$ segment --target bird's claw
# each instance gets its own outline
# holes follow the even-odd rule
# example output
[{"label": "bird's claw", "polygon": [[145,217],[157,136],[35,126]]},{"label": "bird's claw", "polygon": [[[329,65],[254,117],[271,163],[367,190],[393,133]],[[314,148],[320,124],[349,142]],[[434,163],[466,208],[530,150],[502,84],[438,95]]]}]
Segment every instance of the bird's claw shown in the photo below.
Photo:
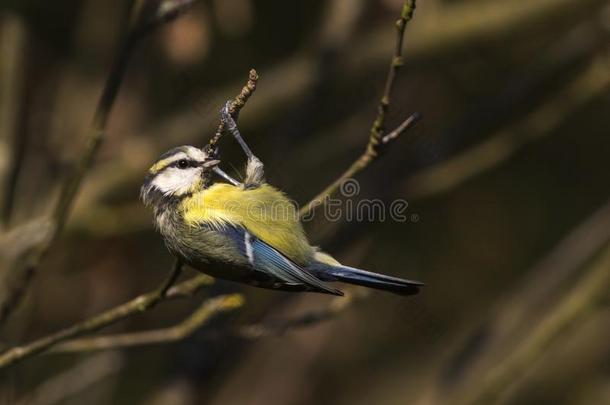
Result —
[{"label": "bird's claw", "polygon": [[230,112],[230,108],[232,101],[228,100],[225,104],[220,110],[221,120],[228,129],[232,129],[236,127],[236,124]]}]

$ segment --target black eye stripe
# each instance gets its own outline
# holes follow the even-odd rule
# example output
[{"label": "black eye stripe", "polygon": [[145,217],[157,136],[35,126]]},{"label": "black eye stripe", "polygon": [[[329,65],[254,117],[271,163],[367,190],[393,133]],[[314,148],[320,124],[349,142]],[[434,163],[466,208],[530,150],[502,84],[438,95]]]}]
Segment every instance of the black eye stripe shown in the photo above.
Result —
[{"label": "black eye stripe", "polygon": [[168,167],[176,167],[181,169],[185,169],[191,167],[196,167],[198,166],[198,162],[188,159],[181,159],[171,163]]}]

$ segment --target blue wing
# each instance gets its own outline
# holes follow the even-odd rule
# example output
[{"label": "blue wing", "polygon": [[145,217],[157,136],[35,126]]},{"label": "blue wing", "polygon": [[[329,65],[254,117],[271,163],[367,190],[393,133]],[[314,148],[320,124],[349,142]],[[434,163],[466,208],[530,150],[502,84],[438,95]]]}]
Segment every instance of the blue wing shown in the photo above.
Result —
[{"label": "blue wing", "polygon": [[315,291],[323,292],[335,295],[344,295],[341,291],[328,286],[318,278],[295,263],[276,249],[262,240],[253,235],[243,228],[232,227],[226,231],[237,244],[238,248],[247,259],[249,263],[255,271],[260,271],[288,285],[301,285]]}]

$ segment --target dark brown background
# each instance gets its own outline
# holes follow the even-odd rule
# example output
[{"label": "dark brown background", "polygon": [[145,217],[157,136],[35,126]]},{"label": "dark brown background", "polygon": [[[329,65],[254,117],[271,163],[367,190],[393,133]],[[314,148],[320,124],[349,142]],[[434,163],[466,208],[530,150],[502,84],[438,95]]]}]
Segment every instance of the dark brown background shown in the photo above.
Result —
[{"label": "dark brown background", "polygon": [[[428,0],[420,2],[405,39],[405,66],[400,72],[390,108],[389,127],[397,126],[410,112],[421,111],[424,119],[360,177],[360,198],[409,201],[409,222],[329,222],[319,217],[307,226],[312,240],[347,264],[427,282],[420,296],[405,298],[374,291],[331,321],[253,341],[213,333],[261,319],[282,319],[328,305],[332,298],[313,294],[294,295],[244,287],[221,281],[190,300],[169,303],[107,329],[116,332],[156,328],[178,323],[205,297],[238,290],[246,295],[247,307],[221,317],[180,343],[85,356],[47,355],[25,361],[0,378],[1,403],[149,404],[356,404],[458,403],[456,398],[478,393],[494,368],[503,365],[514,351],[532,344],[532,332],[550,318],[579,284],[607,240],[610,169],[608,42],[610,8],[600,0]],[[4,345],[31,340],[125,301],[160,284],[172,260],[152,226],[151,215],[138,202],[139,185],[148,166],[162,151],[180,144],[203,145],[216,128],[218,107],[239,91],[251,66],[261,74],[258,90],[240,115],[240,130],[266,164],[268,180],[304,203],[337,176],[364,148],[393,47],[393,24],[402,7],[399,0],[271,1],[221,0],[200,2],[189,13],[145,39],[135,53],[112,114],[108,137],[81,191],[63,237],[41,267],[21,308],[0,335]],[[6,131],[0,134],[5,163],[23,153],[10,222],[11,227],[47,212],[63,174],[82,150],[84,135],[126,19],[127,3],[119,0],[2,1],[0,11],[1,64],[19,63],[15,77],[0,77],[1,108],[16,117],[19,146],[13,150]],[[589,404],[610,401],[610,315],[607,295],[573,317],[524,360],[491,400],[509,404]],[[240,169],[242,156],[231,142],[223,142],[224,159]],[[76,370],[65,385],[44,392],[44,381],[55,381],[68,370]],[[569,267],[570,277],[553,287],[561,266]],[[500,317],[516,307],[514,324]],[[16,31],[22,46],[10,48]],[[557,246],[569,234],[573,244]],[[499,347],[494,343],[503,332],[505,339]],[[540,262],[551,253],[557,260]],[[508,332],[494,329],[509,324]]]}]

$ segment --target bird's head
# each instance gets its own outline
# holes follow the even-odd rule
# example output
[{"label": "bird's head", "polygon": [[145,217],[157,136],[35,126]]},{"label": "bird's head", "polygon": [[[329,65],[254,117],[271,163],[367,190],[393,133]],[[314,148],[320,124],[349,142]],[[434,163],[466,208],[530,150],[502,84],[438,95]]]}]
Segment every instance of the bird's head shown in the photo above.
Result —
[{"label": "bird's head", "polygon": [[211,169],[220,162],[210,157],[201,149],[191,146],[181,146],[172,149],[161,155],[148,171],[141,189],[141,198],[145,205],[158,208],[162,205],[172,201],[178,201],[203,189],[209,185],[211,177]]}]

